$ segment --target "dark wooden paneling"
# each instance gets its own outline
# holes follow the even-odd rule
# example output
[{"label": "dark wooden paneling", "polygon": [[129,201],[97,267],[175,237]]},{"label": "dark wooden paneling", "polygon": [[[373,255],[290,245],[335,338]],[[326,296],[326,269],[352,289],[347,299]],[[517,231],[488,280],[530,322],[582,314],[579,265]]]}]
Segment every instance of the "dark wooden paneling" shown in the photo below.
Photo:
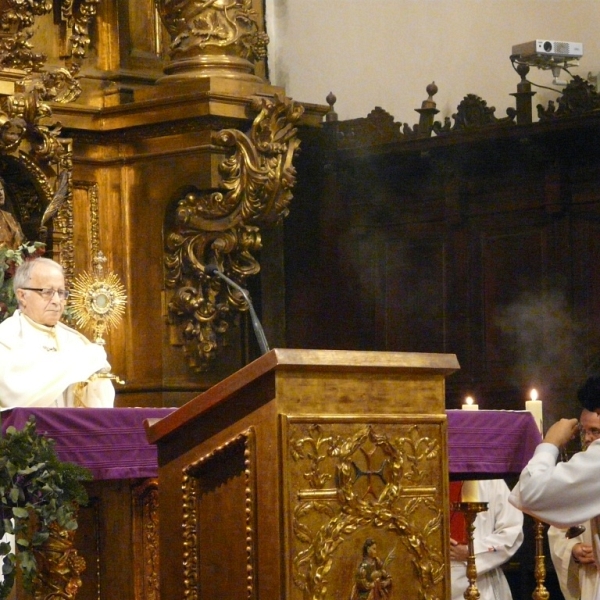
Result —
[{"label": "dark wooden paneling", "polygon": [[577,410],[575,390],[592,369],[600,369],[600,187],[600,123],[593,116],[561,122],[491,130],[449,138],[432,138],[413,144],[403,142],[326,154],[327,138],[304,149],[298,163],[298,186],[290,215],[285,222],[286,342],[289,347],[455,352],[462,369],[448,380],[448,406],[458,406],[468,392],[480,396],[484,408],[522,409],[531,385],[540,388],[548,420]]}]

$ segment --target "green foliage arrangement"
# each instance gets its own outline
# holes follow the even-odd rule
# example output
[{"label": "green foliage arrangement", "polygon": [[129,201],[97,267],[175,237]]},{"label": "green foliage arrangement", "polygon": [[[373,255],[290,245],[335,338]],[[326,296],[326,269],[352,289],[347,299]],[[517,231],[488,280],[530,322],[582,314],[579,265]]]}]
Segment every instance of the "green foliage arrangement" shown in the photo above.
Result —
[{"label": "green foliage arrangement", "polygon": [[0,322],[14,313],[17,307],[17,303],[12,284],[12,276],[18,266],[28,259],[34,258],[43,254],[45,250],[45,244],[41,242],[25,242],[15,250],[4,245],[0,245]]},{"label": "green foliage arrangement", "polygon": [[37,565],[34,553],[48,538],[50,525],[55,522],[63,529],[72,530],[77,529],[77,516],[78,506],[87,504],[88,498],[83,482],[92,480],[92,473],[83,467],[59,460],[53,440],[37,433],[35,418],[31,416],[22,430],[9,426],[0,440],[0,538],[7,534],[14,534],[16,543],[16,552],[12,551],[10,543],[5,541],[0,542],[0,555],[3,559],[2,571],[5,579],[0,584],[0,600],[6,599],[14,585],[17,566],[22,570],[24,587],[29,590],[37,574]]}]

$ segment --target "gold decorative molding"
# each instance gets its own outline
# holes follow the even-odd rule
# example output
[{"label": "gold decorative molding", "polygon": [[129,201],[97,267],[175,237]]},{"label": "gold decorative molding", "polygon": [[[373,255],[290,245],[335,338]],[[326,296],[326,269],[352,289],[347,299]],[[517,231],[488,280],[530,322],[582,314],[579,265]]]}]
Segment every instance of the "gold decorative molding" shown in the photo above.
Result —
[{"label": "gold decorative molding", "polygon": [[147,479],[133,488],[133,532],[134,540],[133,549],[141,554],[134,557],[134,563],[142,568],[134,571],[135,578],[135,600],[159,600],[160,596],[159,589],[159,541],[158,492],[158,482],[157,478]]},{"label": "gold decorative molding", "polygon": [[155,0],[161,18],[171,38],[170,53],[171,62],[165,66],[166,80],[205,77],[219,75],[244,80],[260,81],[260,78],[254,75],[254,62],[265,58],[267,53],[268,37],[258,22],[258,14],[253,8],[251,0]]},{"label": "gold decorative molding", "polygon": [[399,565],[390,564],[386,567],[398,587],[400,573],[418,582],[419,589],[414,597],[435,598],[445,571],[442,534],[443,505],[437,490],[442,469],[441,432],[437,425],[384,422],[363,425],[352,420],[329,422],[324,418],[312,423],[300,418],[288,418],[286,422],[287,450],[297,466],[288,483],[290,510],[292,573],[294,587],[304,600],[315,600],[327,597],[350,597],[356,562],[356,549],[364,543],[362,536],[378,537],[390,547],[388,562],[402,550],[405,558]]},{"label": "gold decorative molding", "polygon": [[253,102],[253,109],[259,112],[248,135],[233,128],[214,133],[213,142],[227,154],[219,166],[220,181],[217,190],[192,190],[178,201],[167,221],[174,224],[165,232],[166,246],[166,287],[173,290],[168,306],[170,323],[177,329],[177,338],[183,342],[190,366],[198,371],[206,371],[215,359],[227,331],[239,312],[248,310],[248,306],[243,297],[234,290],[224,288],[220,280],[205,273],[206,265],[214,265],[243,288],[247,279],[261,270],[255,255],[261,247],[260,225],[278,224],[288,213],[296,176],[292,161],[300,142],[296,136],[296,125],[304,109],[289,99],[275,96],[274,100],[261,99]]},{"label": "gold decorative molding", "polygon": [[256,565],[256,543],[255,539],[256,529],[255,517],[256,495],[256,435],[254,429],[250,428],[218,447],[202,458],[188,465],[183,472],[182,485],[183,497],[183,542],[184,546],[183,561],[185,600],[199,600],[200,596],[199,568],[202,540],[198,540],[199,524],[199,500],[207,484],[203,479],[203,473],[210,471],[211,462],[221,460],[227,463],[236,462],[231,460],[231,454],[237,451],[242,457],[243,499],[244,528],[245,534],[244,546],[246,553],[246,600],[256,600]]},{"label": "gold decorative molding", "polygon": [[100,0],[61,0],[60,6],[61,24],[61,36],[63,44],[62,56],[70,60],[70,64],[69,71],[73,74],[77,73],[81,66],[81,62],[84,58],[91,41],[89,34],[89,28],[97,13],[97,7]]}]

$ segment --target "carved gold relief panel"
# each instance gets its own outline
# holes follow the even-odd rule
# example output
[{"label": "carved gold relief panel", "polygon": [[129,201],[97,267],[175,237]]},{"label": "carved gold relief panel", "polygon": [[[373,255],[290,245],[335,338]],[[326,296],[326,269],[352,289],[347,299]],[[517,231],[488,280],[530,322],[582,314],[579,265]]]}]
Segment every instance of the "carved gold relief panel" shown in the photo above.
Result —
[{"label": "carved gold relief panel", "polygon": [[287,597],[291,600],[329,600],[366,598],[369,590],[377,590],[376,598],[411,600],[445,599],[446,566],[444,552],[447,479],[445,448],[445,421],[443,417],[404,417],[375,419],[366,424],[354,417],[340,418],[302,418],[284,417],[282,421],[284,462],[285,515],[287,547],[284,553],[289,556]]}]

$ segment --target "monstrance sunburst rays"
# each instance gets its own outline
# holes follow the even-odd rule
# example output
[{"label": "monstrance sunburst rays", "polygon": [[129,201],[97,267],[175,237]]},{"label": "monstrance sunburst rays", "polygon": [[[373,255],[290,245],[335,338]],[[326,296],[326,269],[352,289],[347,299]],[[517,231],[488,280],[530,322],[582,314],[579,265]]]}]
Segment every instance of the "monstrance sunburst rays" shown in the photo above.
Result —
[{"label": "monstrance sunburst rays", "polygon": [[[82,328],[92,329],[93,342],[104,346],[105,341],[103,336],[108,329],[117,326],[124,314],[127,298],[125,289],[117,275],[112,272],[104,274],[104,264],[107,260],[102,252],[98,252],[93,261],[93,273],[83,272],[76,277],[71,286],[70,302],[71,312],[77,324]],[[112,377],[118,381],[116,375]]]}]

